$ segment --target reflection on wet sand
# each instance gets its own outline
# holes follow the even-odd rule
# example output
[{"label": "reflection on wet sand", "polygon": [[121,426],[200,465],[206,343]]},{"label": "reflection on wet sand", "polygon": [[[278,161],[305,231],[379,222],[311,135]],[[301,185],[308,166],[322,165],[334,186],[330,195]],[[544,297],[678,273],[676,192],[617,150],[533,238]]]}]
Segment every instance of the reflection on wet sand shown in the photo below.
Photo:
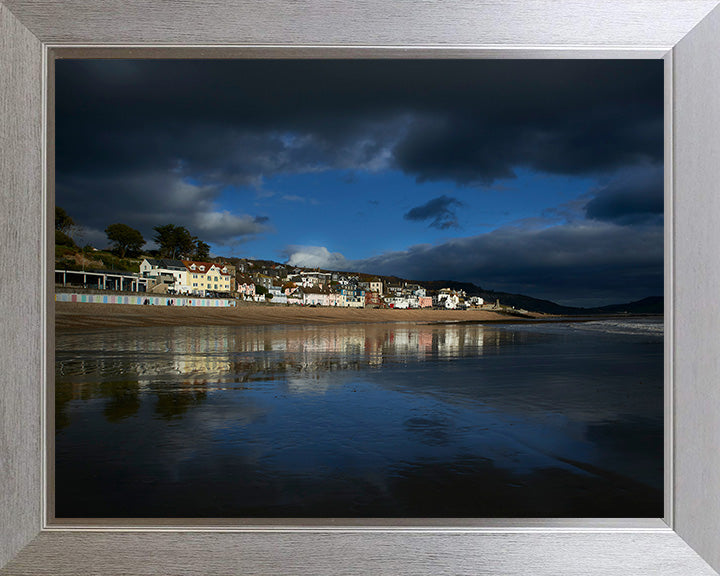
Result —
[{"label": "reflection on wet sand", "polygon": [[[527,339],[527,335],[487,328],[481,325],[406,325],[386,327],[375,325],[338,325],[326,327],[313,326],[262,328],[204,327],[102,331],[96,334],[65,335],[56,351],[56,420],[58,429],[68,424],[64,409],[68,401],[103,397],[111,399],[103,409],[109,422],[133,416],[139,407],[139,393],[152,390],[157,398],[157,412],[167,418],[181,417],[189,408],[202,402],[208,388],[215,389],[222,384],[268,381],[285,374],[290,389],[296,393],[324,390],[327,384],[317,385],[322,373],[382,366],[384,362],[403,363],[435,359],[450,359],[466,355],[481,355],[486,347],[498,347]],[[172,390],[168,390],[166,379],[170,379]]]},{"label": "reflection on wet sand", "polygon": [[251,379],[253,375],[265,373],[339,370],[381,365],[385,362],[404,362],[482,354],[486,348],[516,343],[531,335],[486,328],[481,325],[436,326],[430,325],[413,325],[385,328],[375,325],[315,326],[279,328],[239,329],[224,327],[178,328],[101,332],[96,334],[66,335],[57,349],[58,377],[67,380],[127,375],[128,361],[135,364],[132,369],[140,382],[160,374],[200,382],[233,375],[240,381]]},{"label": "reflection on wet sand", "polygon": [[627,334],[592,333],[558,326],[552,328],[468,325],[357,325],[320,326],[147,328],[58,335],[56,353],[56,496],[59,516],[184,516],[188,517],[239,516],[662,516],[662,338],[651,333]]},{"label": "reflection on wet sand", "polygon": [[[108,423],[114,423],[136,415],[143,400],[143,392],[139,380],[123,380],[95,383],[56,383],[55,406],[56,430],[60,430],[70,425],[71,420],[67,412],[68,403],[79,400],[86,401],[93,399],[106,399],[102,412]],[[169,419],[181,417],[191,408],[200,404],[205,399],[207,392],[205,388],[199,388],[195,382],[180,382],[170,391],[157,390],[153,395],[155,399],[155,412],[160,418]]]}]

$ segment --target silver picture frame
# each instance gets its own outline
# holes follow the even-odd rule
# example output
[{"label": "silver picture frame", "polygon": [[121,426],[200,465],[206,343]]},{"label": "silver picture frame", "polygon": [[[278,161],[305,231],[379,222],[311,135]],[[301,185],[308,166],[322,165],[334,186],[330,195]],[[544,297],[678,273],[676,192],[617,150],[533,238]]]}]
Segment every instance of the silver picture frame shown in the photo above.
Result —
[{"label": "silver picture frame", "polygon": [[[201,2],[150,0],[70,0],[64,1],[0,0],[0,316],[0,366],[0,574],[501,574],[710,575],[720,568],[720,450],[720,339],[714,335],[720,318],[716,287],[720,285],[720,229],[713,216],[720,213],[720,130],[720,12],[718,0],[638,0],[613,2],[490,0],[367,2],[316,0],[307,2],[206,0]],[[663,58],[666,72],[666,375],[666,513],[663,519],[433,520],[386,520],[203,524],[151,521],[126,526],[81,522],[66,526],[51,522],[52,496],[46,440],[49,426],[47,383],[52,373],[53,320],[49,230],[53,181],[52,64],[56,57],[188,57],[441,58]]]}]

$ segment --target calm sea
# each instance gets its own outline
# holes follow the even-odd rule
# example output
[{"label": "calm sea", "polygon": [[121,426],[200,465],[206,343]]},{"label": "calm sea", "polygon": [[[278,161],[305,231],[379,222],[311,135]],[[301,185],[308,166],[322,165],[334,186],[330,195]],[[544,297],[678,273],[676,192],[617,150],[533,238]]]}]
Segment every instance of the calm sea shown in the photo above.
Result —
[{"label": "calm sea", "polygon": [[58,517],[657,517],[663,516],[663,326],[661,317],[568,323],[488,325],[464,324],[425,325],[409,324],[311,326],[140,328],[58,334],[56,338],[56,513]]}]

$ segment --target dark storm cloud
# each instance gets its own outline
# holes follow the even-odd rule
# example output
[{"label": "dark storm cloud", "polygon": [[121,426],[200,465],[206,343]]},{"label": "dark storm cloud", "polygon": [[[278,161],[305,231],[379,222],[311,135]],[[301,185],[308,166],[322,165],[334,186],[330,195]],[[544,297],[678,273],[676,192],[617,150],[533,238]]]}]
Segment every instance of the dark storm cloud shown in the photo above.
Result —
[{"label": "dark storm cloud", "polygon": [[452,240],[438,245],[423,245],[350,263],[369,273],[396,275],[406,278],[432,280],[450,279],[473,282],[486,288],[530,295],[569,305],[588,306],[641,299],[649,295],[661,295],[663,291],[663,230],[661,226],[625,227],[611,223],[587,222],[561,225],[545,228],[502,228],[483,235]]},{"label": "dark storm cloud", "polygon": [[204,241],[227,245],[232,245],[248,237],[267,231],[269,224],[267,217],[231,213],[215,206],[215,199],[219,193],[217,186],[196,184],[182,179],[172,172],[159,170],[127,174],[120,178],[95,175],[89,177],[72,175],[57,181],[56,196],[63,199],[57,203],[64,207],[82,227],[80,242],[102,247],[108,244],[103,230],[110,224],[118,222],[130,224],[141,232],[146,240],[150,241],[154,234],[153,227],[170,223],[183,226]]},{"label": "dark storm cloud", "polygon": [[640,167],[617,176],[607,187],[597,191],[595,197],[586,204],[584,208],[587,218],[597,220],[607,221],[625,225],[632,225],[642,223],[662,223],[664,211],[663,180],[664,175],[661,167]]},{"label": "dark storm cloud", "polygon": [[619,228],[613,224],[598,223],[557,226],[543,229],[501,229],[479,236],[455,240],[436,246],[417,246],[402,252],[377,257],[364,263],[368,269],[415,278],[466,280],[485,287],[530,295],[572,305],[589,306],[610,301],[620,302],[662,294],[663,274],[662,228],[653,226],[639,229]]},{"label": "dark storm cloud", "polygon": [[[489,186],[497,179],[512,177],[517,167],[553,174],[593,176],[607,185],[592,191],[588,200],[574,209],[583,221],[543,228],[508,228],[435,246],[421,246],[357,262],[364,270],[419,279],[455,279],[561,301],[604,298],[622,300],[662,293],[663,61],[618,60],[312,61],[57,60],[56,65],[56,201],[86,228],[87,238],[99,243],[107,224],[125,222],[152,238],[152,226],[168,223],[183,225],[206,242],[234,244],[271,229],[272,222],[252,208],[265,180],[273,176],[343,169],[352,173],[398,170],[420,181],[442,181],[464,186]],[[456,224],[454,197],[442,196],[406,212],[406,216],[444,229]],[[306,246],[288,251],[287,258],[316,263],[331,259],[337,269],[345,259],[331,248]],[[225,204],[228,186],[234,186],[233,212]]]},{"label": "dark storm cloud", "polygon": [[455,198],[444,195],[441,195],[420,206],[415,207],[408,211],[404,216],[405,220],[418,221],[430,221],[428,225],[440,229],[458,228],[457,216],[455,212],[454,207],[463,205]]},{"label": "dark storm cloud", "polygon": [[258,61],[59,61],[57,65],[57,163],[60,174],[78,171],[106,174],[181,166],[184,174],[200,180],[247,183],[275,173],[330,168],[364,169],[395,167],[422,180],[447,180],[462,184],[485,183],[510,175],[519,164],[552,173],[577,174],[610,170],[642,160],[660,162],[662,157],[662,61],[501,61]]},{"label": "dark storm cloud", "polygon": [[663,228],[655,225],[629,227],[607,222],[584,221],[547,227],[504,227],[482,235],[455,239],[436,245],[419,245],[361,260],[348,260],[324,247],[289,247],[287,255],[291,263],[398,276],[417,280],[451,280],[472,282],[484,288],[524,294],[547,299],[566,305],[589,307],[635,300],[663,293]]}]

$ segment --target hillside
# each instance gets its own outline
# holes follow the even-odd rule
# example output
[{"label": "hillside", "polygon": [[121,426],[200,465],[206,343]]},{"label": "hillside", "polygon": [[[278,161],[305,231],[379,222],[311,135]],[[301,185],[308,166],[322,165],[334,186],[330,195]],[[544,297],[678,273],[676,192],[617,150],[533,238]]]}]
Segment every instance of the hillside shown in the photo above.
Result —
[{"label": "hillside", "polygon": [[525,295],[509,293],[484,289],[471,283],[442,280],[444,281],[412,281],[429,289],[436,290],[442,287],[447,287],[458,290],[463,290],[469,295],[477,295],[491,303],[499,299],[502,304],[517,308],[550,314],[569,315],[626,314],[662,314],[664,309],[664,298],[656,296],[646,298],[632,302],[589,308],[565,306],[548,300],[540,299]]},{"label": "hillside", "polygon": [[[663,314],[664,298],[659,296],[648,297],[637,301],[592,308],[571,307],[558,304],[549,300],[535,298],[530,296],[485,289],[472,283],[449,280],[410,280],[395,276],[374,275],[349,271],[339,271],[324,269],[316,269],[322,272],[356,275],[364,282],[378,277],[387,285],[416,284],[433,291],[445,288],[464,291],[470,296],[481,296],[488,304],[499,300],[503,305],[525,310],[547,314],[566,315],[635,314]],[[56,246],[56,267],[77,270],[83,267],[135,271],[139,270],[139,264],[145,255],[134,258],[121,259],[107,251],[91,251],[63,246]],[[249,260],[233,257],[215,257],[207,260],[218,262],[227,262],[235,265],[240,270],[245,261],[253,272],[270,272],[276,270],[289,271],[295,267],[269,260]],[[148,257],[156,257],[151,252]]]},{"label": "hillside", "polygon": [[641,300],[625,304],[610,305],[593,309],[596,313],[611,314],[621,313],[644,314],[662,314],[664,307],[664,297],[649,297]]},{"label": "hillside", "polygon": [[[565,306],[548,300],[535,298],[527,295],[510,293],[485,289],[472,283],[449,280],[410,280],[395,276],[376,275],[349,271],[341,271],[317,268],[312,270],[323,272],[356,275],[364,282],[378,277],[386,284],[400,285],[404,283],[417,284],[429,290],[438,290],[442,288],[448,288],[465,291],[469,296],[481,296],[488,304],[499,300],[503,305],[545,314],[568,315],[634,314],[662,314],[664,309],[664,298],[660,296],[647,297],[638,301],[609,305],[601,307],[588,308]],[[255,269],[263,267],[292,269],[288,265],[272,261],[252,261]],[[230,258],[225,260],[240,262],[239,259]]]}]

